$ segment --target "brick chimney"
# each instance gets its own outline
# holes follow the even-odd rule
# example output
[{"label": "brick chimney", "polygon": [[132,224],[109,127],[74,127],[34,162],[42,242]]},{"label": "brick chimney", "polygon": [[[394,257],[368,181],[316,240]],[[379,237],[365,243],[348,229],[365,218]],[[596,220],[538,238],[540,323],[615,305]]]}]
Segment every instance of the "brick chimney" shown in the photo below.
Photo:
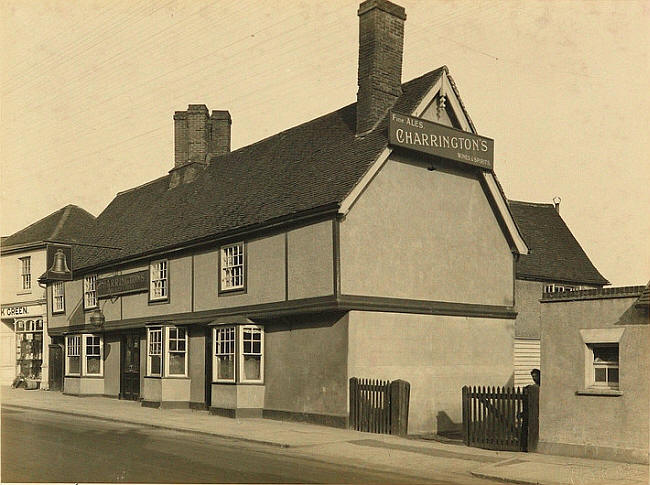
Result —
[{"label": "brick chimney", "polygon": [[174,115],[175,147],[175,169],[191,162],[207,165],[209,161],[209,155],[220,155],[230,152],[230,138],[231,118],[228,111],[214,110],[210,117],[208,108],[202,104],[189,104],[187,111],[176,111]]},{"label": "brick chimney", "polygon": [[214,110],[210,116],[207,106],[200,104],[189,104],[187,111],[176,111],[174,115],[174,131],[175,143],[174,152],[175,162],[174,167],[170,172],[170,188],[194,180],[199,170],[209,165],[211,155],[222,155],[230,152],[231,140],[231,117],[229,111]]},{"label": "brick chimney", "polygon": [[362,134],[373,129],[401,95],[401,79],[404,33],[404,23],[406,19],[405,9],[386,0],[365,0],[358,9],[359,23],[359,54],[356,133]]}]

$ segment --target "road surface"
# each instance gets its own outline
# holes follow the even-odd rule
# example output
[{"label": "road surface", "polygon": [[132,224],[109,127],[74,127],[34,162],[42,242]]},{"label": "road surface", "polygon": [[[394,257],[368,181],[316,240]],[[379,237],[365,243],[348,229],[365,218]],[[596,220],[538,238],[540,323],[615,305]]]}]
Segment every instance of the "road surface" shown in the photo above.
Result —
[{"label": "road surface", "polygon": [[[162,483],[424,483],[424,479],[406,474],[380,472],[358,467],[325,462],[298,455],[291,450],[252,444],[236,440],[146,427],[38,411],[2,408],[2,435],[1,476],[2,482],[129,482]],[[458,477],[458,483],[466,483],[467,477]],[[448,479],[434,483],[449,484]]]}]

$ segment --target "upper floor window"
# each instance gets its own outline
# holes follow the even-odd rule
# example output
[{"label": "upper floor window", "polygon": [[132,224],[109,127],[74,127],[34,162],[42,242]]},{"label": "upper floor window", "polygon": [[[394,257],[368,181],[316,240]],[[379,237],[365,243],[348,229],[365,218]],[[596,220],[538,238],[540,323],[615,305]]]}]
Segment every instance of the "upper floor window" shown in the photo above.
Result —
[{"label": "upper floor window", "polygon": [[31,289],[31,257],[27,257],[19,258],[20,269],[21,287],[22,290],[27,290]]},{"label": "upper floor window", "polygon": [[61,313],[65,312],[65,298],[64,281],[57,281],[52,286],[52,296],[53,294],[52,303],[52,313]]},{"label": "upper floor window", "polygon": [[84,277],[84,308],[87,309],[96,308],[97,304],[96,283],[97,275],[89,275]]},{"label": "upper floor window", "polygon": [[544,286],[544,293],[552,293],[570,291],[575,291],[581,289],[581,287],[573,285],[555,284],[548,284]]},{"label": "upper floor window", "polygon": [[164,300],[168,298],[168,293],[169,289],[168,284],[168,261],[164,259],[152,262],[150,265],[150,300]]},{"label": "upper floor window", "polygon": [[244,242],[238,243],[222,247],[220,251],[220,291],[245,289],[245,271]]}]

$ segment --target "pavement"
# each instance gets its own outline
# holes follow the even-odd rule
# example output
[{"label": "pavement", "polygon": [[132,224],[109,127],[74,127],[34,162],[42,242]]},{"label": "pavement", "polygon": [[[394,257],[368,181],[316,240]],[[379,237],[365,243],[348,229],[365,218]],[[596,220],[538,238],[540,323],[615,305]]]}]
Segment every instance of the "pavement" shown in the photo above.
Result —
[{"label": "pavement", "polygon": [[143,407],[137,402],[100,397],[74,397],[53,391],[14,389],[2,386],[0,397],[2,408],[31,409],[170,430],[208,435],[289,450],[294,454],[325,462],[389,471],[406,471],[410,474],[424,479],[457,481],[464,476],[468,483],[505,482],[524,484],[573,485],[611,484],[624,485],[645,485],[649,483],[648,466],[561,456],[486,450],[464,446],[463,444],[374,434],[302,423],[253,418],[235,419],[211,415],[205,411],[182,409],[155,409]]}]

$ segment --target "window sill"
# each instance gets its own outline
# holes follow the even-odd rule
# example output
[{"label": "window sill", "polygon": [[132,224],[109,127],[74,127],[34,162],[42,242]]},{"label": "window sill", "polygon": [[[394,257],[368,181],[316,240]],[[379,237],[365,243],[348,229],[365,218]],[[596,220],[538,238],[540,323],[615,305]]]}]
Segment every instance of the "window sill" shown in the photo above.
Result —
[{"label": "window sill", "polygon": [[165,375],[164,378],[167,379],[184,379],[189,380],[190,378],[189,376],[179,375]]},{"label": "window sill", "polygon": [[155,305],[168,304],[170,303],[169,298],[161,298],[159,299],[149,299],[148,301],[148,305],[151,306]]},{"label": "window sill", "polygon": [[32,294],[32,290],[22,290],[18,292],[17,291],[16,295],[20,295],[19,296]]},{"label": "window sill", "polygon": [[586,388],[581,390],[576,391],[575,395],[598,396],[608,396],[615,397],[622,396],[623,392],[619,390],[615,389]]}]

